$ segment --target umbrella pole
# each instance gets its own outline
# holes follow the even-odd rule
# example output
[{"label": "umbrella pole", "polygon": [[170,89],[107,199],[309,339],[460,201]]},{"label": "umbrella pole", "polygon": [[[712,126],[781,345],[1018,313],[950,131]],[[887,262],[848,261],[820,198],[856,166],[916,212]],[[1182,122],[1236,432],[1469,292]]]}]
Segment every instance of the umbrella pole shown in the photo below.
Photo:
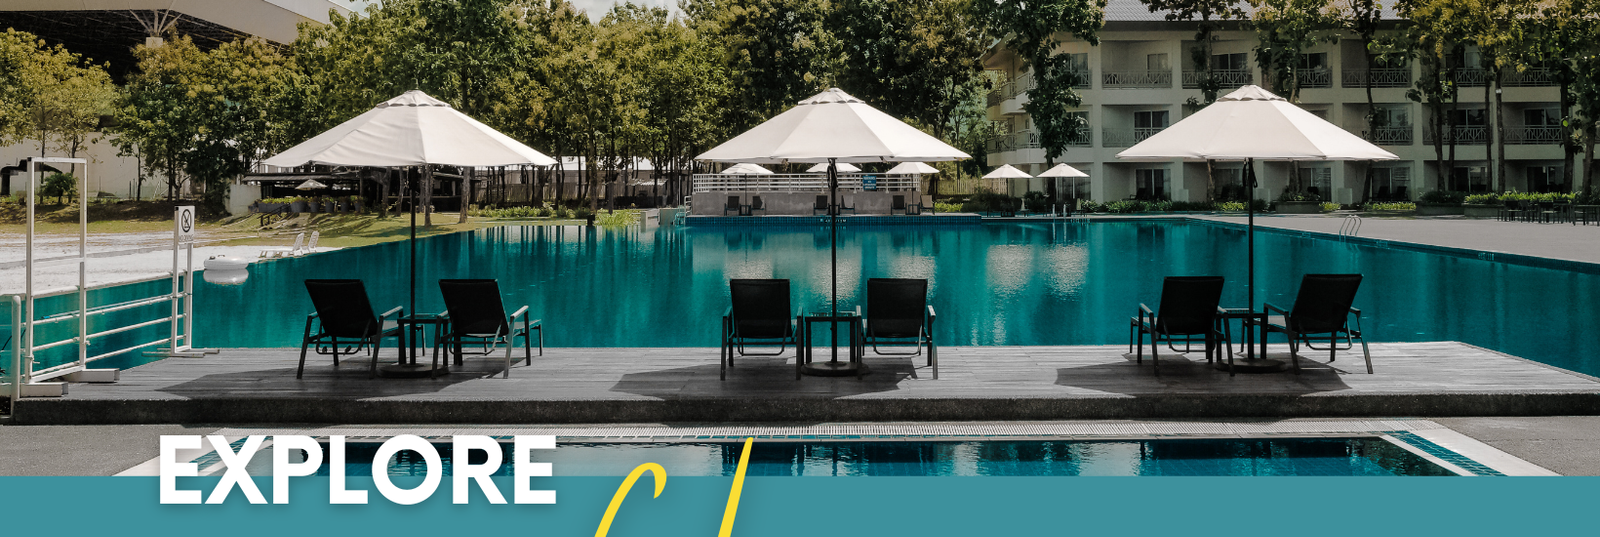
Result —
[{"label": "umbrella pole", "polygon": [[[409,291],[409,310],[411,315],[416,315],[416,292],[415,288],[416,280],[416,198],[417,183],[412,179],[407,186],[409,197],[410,227],[409,231],[410,235],[409,246],[410,252],[408,293]],[[425,174],[426,167],[423,168]]]},{"label": "umbrella pole", "polygon": [[[838,296],[837,259],[837,237],[839,204],[837,198],[838,182],[836,160],[830,157],[828,171],[830,190],[830,224],[831,282],[832,286],[831,299],[831,316],[837,318],[838,314],[837,301]],[[833,323],[830,328],[831,340],[831,362],[837,362],[837,323]]]},{"label": "umbrella pole", "polygon": [[1247,308],[1254,310],[1253,288],[1254,276],[1254,227],[1253,192],[1256,187],[1256,177],[1253,167],[1253,159],[1247,159],[1245,166],[1249,177],[1246,188],[1247,200],[1247,212],[1248,216],[1247,225],[1247,280],[1246,284],[1247,292]]}]

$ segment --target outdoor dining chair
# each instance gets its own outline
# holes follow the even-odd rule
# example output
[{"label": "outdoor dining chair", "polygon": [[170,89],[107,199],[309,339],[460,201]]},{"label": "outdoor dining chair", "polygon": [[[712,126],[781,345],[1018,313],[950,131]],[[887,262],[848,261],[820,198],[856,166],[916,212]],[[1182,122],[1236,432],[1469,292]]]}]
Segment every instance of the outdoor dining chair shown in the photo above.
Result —
[{"label": "outdoor dining chair", "polygon": [[[443,347],[447,353],[455,355],[455,365],[462,365],[464,354],[487,355],[493,352],[496,345],[504,345],[504,378],[509,378],[515,337],[522,336],[525,356],[525,365],[531,365],[531,331],[539,332],[539,356],[543,354],[542,322],[537,319],[528,319],[529,308],[526,304],[507,316],[497,281],[492,279],[441,279],[439,284],[447,310],[439,315],[446,320],[442,336],[436,339],[436,345]],[[483,346],[481,351],[466,351],[466,343]]]},{"label": "outdoor dining chair", "polygon": [[[1298,349],[1300,342],[1313,350],[1329,352],[1329,363],[1333,362],[1338,351],[1353,349],[1355,341],[1359,341],[1363,351],[1367,372],[1373,374],[1369,350],[1360,328],[1360,310],[1351,306],[1363,277],[1359,274],[1305,274],[1294,303],[1288,310],[1269,303],[1263,304],[1268,315],[1266,325],[1261,333],[1261,345],[1265,348],[1268,332],[1284,333],[1288,338],[1295,370],[1299,372]],[[1327,348],[1316,348],[1316,342],[1326,342]]]},{"label": "outdoor dining chair", "polygon": [[317,354],[332,355],[335,367],[339,365],[339,355],[354,354],[370,343],[372,348],[371,376],[376,376],[378,358],[382,340],[391,337],[398,338],[397,350],[403,355],[407,343],[397,319],[403,315],[403,307],[396,307],[380,315],[375,315],[362,281],[352,279],[309,279],[304,281],[316,312],[307,316],[296,379],[302,379],[308,348],[313,348]]},{"label": "outdoor dining chair", "polygon": [[[721,380],[726,380],[727,369],[734,366],[734,356],[777,356],[783,354],[789,345],[800,346],[796,321],[803,316],[803,310],[790,310],[790,282],[786,279],[733,279],[729,281],[731,305],[722,318],[721,357]],[[771,353],[755,353],[747,351],[746,345],[777,345],[780,349]],[[796,354],[797,374],[804,361]]]},{"label": "outdoor dining chair", "polygon": [[[1222,276],[1169,276],[1164,279],[1158,310],[1153,311],[1144,303],[1139,304],[1137,316],[1130,320],[1130,346],[1136,343],[1135,362],[1142,365],[1142,354],[1145,335],[1150,337],[1153,363],[1159,372],[1159,346],[1164,343],[1175,352],[1191,353],[1196,342],[1202,343],[1208,362],[1212,362],[1227,340],[1222,333],[1220,300],[1225,280]],[[1232,366],[1231,347],[1226,353]],[[1177,346],[1178,342],[1185,346],[1180,350]]]},{"label": "outdoor dining chair", "polygon": [[[856,310],[857,316],[861,317],[863,329],[859,355],[864,355],[866,346],[871,345],[873,352],[881,355],[896,356],[917,356],[922,354],[924,344],[928,357],[927,364],[932,370],[932,379],[938,379],[937,349],[933,337],[933,324],[937,316],[932,305],[927,304],[927,279],[913,279],[870,278],[867,283],[866,304],[865,312],[859,305]],[[913,351],[885,351],[878,346],[884,344],[909,344],[913,346]]]}]

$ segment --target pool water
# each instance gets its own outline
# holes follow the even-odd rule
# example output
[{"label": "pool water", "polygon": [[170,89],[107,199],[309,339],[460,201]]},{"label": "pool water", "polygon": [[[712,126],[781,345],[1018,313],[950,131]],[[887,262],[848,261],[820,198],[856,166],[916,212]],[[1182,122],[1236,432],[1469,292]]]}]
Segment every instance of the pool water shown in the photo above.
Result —
[{"label": "pool water", "polygon": [[[842,226],[839,247],[839,305],[848,311],[860,303],[867,277],[926,278],[938,318],[934,333],[940,345],[1082,345],[1126,343],[1127,321],[1139,303],[1158,304],[1162,278],[1171,275],[1222,275],[1227,278],[1223,306],[1245,305],[1245,231],[1241,228],[1169,219],[1080,223],[1024,222],[921,226]],[[497,278],[509,310],[525,304],[544,322],[546,345],[559,347],[716,346],[730,278],[787,278],[796,305],[815,313],[829,307],[829,240],[825,226],[607,228],[509,226],[419,239],[417,311],[434,312],[444,309],[436,281],[442,278]],[[1600,375],[1600,355],[1584,351],[1600,340],[1600,275],[1262,231],[1257,233],[1257,300],[1290,307],[1302,273],[1356,272],[1366,276],[1355,303],[1370,342],[1461,341],[1587,374]],[[251,265],[249,282],[239,286],[196,285],[197,347],[296,347],[312,308],[302,282],[306,278],[362,278],[379,311],[407,303],[408,243],[398,242]],[[160,281],[114,288],[90,298],[96,304],[160,294],[170,284]],[[154,340],[166,331],[165,325],[118,335],[130,343]],[[41,313],[69,309],[73,296],[41,301]],[[105,362],[110,368],[137,365],[143,358],[131,356]],[[69,351],[43,354],[45,366],[71,357]],[[70,322],[53,329],[75,333]]]},{"label": "pool water", "polygon": [[[1455,474],[1415,454],[1379,438],[1260,439],[1109,441],[982,441],[754,442],[746,473],[750,476],[864,477],[869,476],[1444,476]],[[535,462],[551,462],[555,476],[625,476],[638,465],[649,461],[661,464],[670,476],[732,476],[736,471],[743,443],[560,443],[555,450],[537,450],[532,457]],[[346,473],[351,476],[368,476],[378,444],[347,444]],[[424,475],[427,467],[416,452],[402,451],[389,460],[388,471],[391,476]],[[510,443],[505,443],[499,475],[512,476]],[[452,454],[448,444],[436,445],[444,462],[439,471],[448,476]],[[477,450],[469,454],[469,462],[483,464],[487,454]],[[318,475],[329,475],[326,462]]]}]

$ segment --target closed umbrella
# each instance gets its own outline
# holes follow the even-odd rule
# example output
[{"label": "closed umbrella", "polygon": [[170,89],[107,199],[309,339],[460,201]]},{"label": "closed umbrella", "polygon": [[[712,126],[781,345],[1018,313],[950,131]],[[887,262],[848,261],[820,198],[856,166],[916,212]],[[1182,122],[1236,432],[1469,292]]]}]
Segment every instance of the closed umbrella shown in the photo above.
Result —
[{"label": "closed umbrella", "polygon": [[[1176,158],[1199,160],[1245,160],[1246,192],[1257,186],[1253,168],[1253,160],[1309,161],[1396,160],[1397,156],[1257,86],[1246,85],[1117,155],[1122,160],[1165,160]],[[1247,306],[1254,310],[1253,290],[1254,266],[1253,199],[1247,199],[1248,214],[1247,237]],[[1262,363],[1262,367],[1274,367],[1278,365]]]},{"label": "closed umbrella", "polygon": [[[553,165],[555,160],[453,109],[450,105],[416,90],[411,90],[331,129],[264,161],[268,166],[291,167],[313,164],[343,166],[398,167],[421,166],[426,182],[431,183],[431,165],[470,166]],[[416,315],[416,220],[415,185],[410,185],[412,200],[410,246],[410,312]]]},{"label": "closed umbrella", "polygon": [[[837,293],[838,163],[961,160],[970,156],[919,130],[874,108],[836,88],[830,89],[801,101],[794,107],[697,157],[701,160],[724,162],[803,163],[827,163],[830,198],[830,242],[832,254],[832,290],[831,311],[834,316],[838,315]],[[837,362],[837,337],[835,333],[833,360],[825,363],[808,364],[808,370],[816,374],[841,375],[857,375],[857,364]]]},{"label": "closed umbrella", "polygon": [[326,188],[327,186],[313,179],[308,179],[294,188],[297,190],[301,190],[306,191]]}]

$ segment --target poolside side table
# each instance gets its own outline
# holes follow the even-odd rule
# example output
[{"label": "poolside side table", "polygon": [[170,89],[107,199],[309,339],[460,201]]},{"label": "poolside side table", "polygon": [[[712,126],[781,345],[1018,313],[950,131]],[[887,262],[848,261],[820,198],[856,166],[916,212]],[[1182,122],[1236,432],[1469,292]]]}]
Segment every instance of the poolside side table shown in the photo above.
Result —
[{"label": "poolside side table", "polygon": [[[805,315],[801,321],[802,338],[798,355],[800,373],[813,376],[855,376],[860,377],[866,373],[869,368],[862,362],[859,342],[861,338],[861,318],[852,312],[840,312],[837,316],[826,314],[815,314]],[[832,324],[834,336],[831,348],[831,358],[827,361],[813,362],[814,351],[812,347],[812,326],[820,323]],[[837,334],[839,324],[848,325],[847,354],[847,361],[839,361]]]},{"label": "poolside side table", "polygon": [[449,322],[447,317],[437,314],[417,314],[399,318],[398,323],[407,335],[408,348],[403,352],[401,361],[395,364],[380,366],[377,375],[387,378],[430,378],[450,373],[448,360],[442,365],[438,363],[438,349],[434,350],[431,364],[421,364],[417,363],[418,345],[422,340],[427,326],[435,327],[435,338],[437,339],[439,330]]},{"label": "poolside side table", "polygon": [[[1266,358],[1265,326],[1269,315],[1264,311],[1259,311],[1249,308],[1222,308],[1219,316],[1224,324],[1226,338],[1231,339],[1231,330],[1227,330],[1231,320],[1241,320],[1245,336],[1245,356],[1242,360],[1235,358],[1231,367],[1227,360],[1218,360],[1215,365],[1216,369],[1230,371],[1230,376],[1236,373],[1259,373],[1280,372],[1288,369],[1288,365],[1282,360]],[[1257,355],[1255,331],[1258,327],[1264,332],[1260,343],[1260,353]]]}]

